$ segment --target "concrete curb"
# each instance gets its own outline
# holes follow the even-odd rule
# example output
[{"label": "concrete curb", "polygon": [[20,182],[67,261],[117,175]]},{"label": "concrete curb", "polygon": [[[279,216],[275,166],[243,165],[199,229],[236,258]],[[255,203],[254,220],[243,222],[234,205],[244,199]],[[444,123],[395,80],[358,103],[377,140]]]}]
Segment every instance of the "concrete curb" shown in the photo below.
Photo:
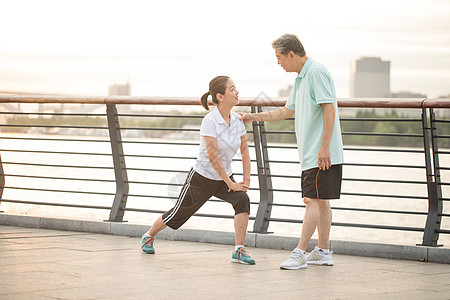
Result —
[{"label": "concrete curb", "polygon": [[[23,227],[85,232],[139,237],[150,228],[150,225],[126,223],[119,223],[89,220],[65,219],[0,213],[0,225],[16,226]],[[428,261],[426,262],[450,263],[450,249],[419,246],[399,245],[370,243],[345,241],[330,240],[330,246],[333,252],[337,254],[398,259]],[[234,244],[234,232],[229,232],[194,229],[183,229],[174,230],[167,228],[158,234],[158,238],[162,239],[208,243],[227,244]],[[246,237],[246,245],[250,247],[289,250],[295,249],[299,238],[266,234],[248,233]],[[317,244],[317,240],[311,240],[306,251],[312,251]]]}]

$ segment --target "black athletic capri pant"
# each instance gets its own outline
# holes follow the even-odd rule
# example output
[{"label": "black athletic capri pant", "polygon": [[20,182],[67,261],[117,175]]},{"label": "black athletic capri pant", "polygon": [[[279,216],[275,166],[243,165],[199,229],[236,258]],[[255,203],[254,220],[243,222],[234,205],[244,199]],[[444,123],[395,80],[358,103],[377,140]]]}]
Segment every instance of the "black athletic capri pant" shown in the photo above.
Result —
[{"label": "black athletic capri pant", "polygon": [[[191,169],[183,186],[175,206],[170,210],[162,215],[162,219],[165,225],[173,229],[177,229],[183,225],[203,204],[213,196],[231,203],[235,211],[235,215],[242,213],[250,213],[250,201],[247,193],[242,191],[228,192],[228,185],[223,181],[212,180],[203,176]],[[235,181],[233,175],[229,177],[234,183]]]}]

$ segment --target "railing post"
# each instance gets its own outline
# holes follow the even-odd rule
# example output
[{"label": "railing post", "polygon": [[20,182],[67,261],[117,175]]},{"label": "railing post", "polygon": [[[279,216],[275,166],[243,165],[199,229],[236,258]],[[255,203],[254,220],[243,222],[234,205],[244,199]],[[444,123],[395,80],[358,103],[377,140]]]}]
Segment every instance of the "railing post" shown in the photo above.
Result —
[{"label": "railing post", "polygon": [[433,108],[429,108],[430,118],[431,142],[433,156],[434,176],[435,185],[437,197],[436,198],[437,201],[434,204],[433,211],[435,211],[436,217],[434,236],[432,240],[434,246],[444,246],[437,244],[439,239],[439,231],[441,227],[442,215],[443,211],[442,192],[441,179],[440,172],[439,155],[437,135],[436,120],[435,114]]},{"label": "railing post", "polygon": [[116,187],[116,192],[114,201],[111,209],[110,216],[108,221],[115,222],[122,222],[126,206],[129,188],[127,175],[124,154],[122,144],[119,120],[116,106],[112,104],[107,104],[107,116],[109,133],[112,151],[115,175]]},{"label": "railing post", "polygon": [[[253,132],[256,155],[258,176],[260,193],[260,200],[257,213],[255,219],[253,230],[253,232],[262,233],[270,233],[267,231],[269,226],[273,200],[272,181],[271,181],[269,161],[267,147],[267,141],[265,131],[264,122],[252,122]],[[252,106],[252,113],[256,112],[255,107]],[[258,106],[258,113],[263,110]]]},{"label": "railing post", "polygon": [[1,205],[2,196],[4,188],[5,183],[5,179],[3,167],[1,156],[1,153],[0,155],[0,203]]},{"label": "railing post", "polygon": [[[441,246],[437,244],[439,236],[439,232],[442,216],[442,193],[440,183],[440,175],[439,166],[438,149],[435,131],[436,129],[434,120],[436,119],[432,108],[430,108],[430,127],[428,127],[426,108],[422,108],[422,121],[424,144],[425,158],[427,182],[428,200],[428,209],[427,218],[424,231],[422,246]],[[432,152],[432,157],[430,154],[430,149]],[[431,144],[431,150],[430,147],[430,142]]]}]

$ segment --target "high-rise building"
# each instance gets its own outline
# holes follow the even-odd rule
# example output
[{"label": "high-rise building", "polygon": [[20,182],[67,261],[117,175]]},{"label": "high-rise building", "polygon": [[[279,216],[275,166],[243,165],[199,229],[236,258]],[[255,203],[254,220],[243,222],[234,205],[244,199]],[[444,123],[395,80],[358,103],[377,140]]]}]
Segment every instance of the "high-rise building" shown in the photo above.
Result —
[{"label": "high-rise building", "polygon": [[131,94],[131,86],[128,81],[126,84],[114,84],[109,86],[109,91],[108,95],[111,96],[130,96]]},{"label": "high-rise building", "polygon": [[360,59],[351,61],[350,95],[351,98],[370,97],[378,98],[389,97],[390,93],[390,61],[383,61],[378,57],[361,57]]},{"label": "high-rise building", "polygon": [[278,92],[278,97],[289,97],[291,91],[293,87],[292,85],[289,85],[285,88],[279,89]]},{"label": "high-rise building", "polygon": [[[126,84],[113,84],[109,86],[108,96],[130,96],[131,94],[131,86],[128,80]],[[118,108],[119,113],[130,113],[133,106],[129,105],[119,105]]]}]

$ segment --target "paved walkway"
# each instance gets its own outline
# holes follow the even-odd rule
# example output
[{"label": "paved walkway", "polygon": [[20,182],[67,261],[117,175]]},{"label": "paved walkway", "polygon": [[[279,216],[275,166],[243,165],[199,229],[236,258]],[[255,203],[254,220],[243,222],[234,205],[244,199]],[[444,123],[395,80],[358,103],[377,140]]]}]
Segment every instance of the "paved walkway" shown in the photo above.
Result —
[{"label": "paved walkway", "polygon": [[156,240],[157,255],[142,254],[139,249],[139,238],[132,237],[4,226],[0,226],[0,299],[213,299],[316,299],[450,299],[450,265],[433,263],[340,255],[334,255],[335,267],[310,266],[306,269],[290,271],[279,269],[279,264],[290,255],[290,251],[248,248],[257,263],[253,266],[230,263],[232,246],[223,245],[161,240]]}]

